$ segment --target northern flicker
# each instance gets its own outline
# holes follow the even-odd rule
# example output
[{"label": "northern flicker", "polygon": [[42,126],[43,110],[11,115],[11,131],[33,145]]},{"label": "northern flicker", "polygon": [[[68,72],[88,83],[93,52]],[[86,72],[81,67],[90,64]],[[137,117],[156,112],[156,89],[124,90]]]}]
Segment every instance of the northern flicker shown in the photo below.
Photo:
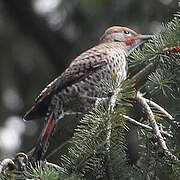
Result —
[{"label": "northern flicker", "polygon": [[76,58],[72,62],[66,70],[57,78],[48,85],[40,94],[35,101],[35,105],[25,114],[24,119],[27,120],[36,119],[45,116],[45,126],[40,136],[34,151],[33,156],[34,160],[40,160],[43,156],[47,149],[52,135],[56,125],[57,121],[62,118],[64,114],[74,112],[79,112],[83,113],[87,111],[91,107],[93,107],[95,102],[88,102],[86,97],[103,97],[103,85],[102,79],[107,82],[111,79],[113,74],[116,74],[118,84],[120,85],[122,81],[126,79],[127,75],[127,56],[138,46],[152,37],[151,35],[144,35],[138,34],[134,31],[126,27],[114,26],[109,28],[108,28],[100,39],[100,41],[98,45],[86,51]]}]

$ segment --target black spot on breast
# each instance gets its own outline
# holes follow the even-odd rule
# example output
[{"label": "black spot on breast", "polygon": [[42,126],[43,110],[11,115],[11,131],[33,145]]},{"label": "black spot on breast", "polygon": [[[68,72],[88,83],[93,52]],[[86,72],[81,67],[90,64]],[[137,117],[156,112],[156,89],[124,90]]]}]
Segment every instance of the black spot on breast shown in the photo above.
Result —
[{"label": "black spot on breast", "polygon": [[79,93],[80,91],[80,86],[77,86],[77,89]]}]

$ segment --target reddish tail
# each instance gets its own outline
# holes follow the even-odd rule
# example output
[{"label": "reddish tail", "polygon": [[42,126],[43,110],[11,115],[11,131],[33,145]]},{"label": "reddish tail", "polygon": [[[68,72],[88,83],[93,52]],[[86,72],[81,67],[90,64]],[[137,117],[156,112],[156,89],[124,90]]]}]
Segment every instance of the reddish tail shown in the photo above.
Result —
[{"label": "reddish tail", "polygon": [[40,136],[34,151],[32,156],[35,161],[41,160],[46,152],[50,142],[50,140],[53,134],[56,124],[56,120],[54,118],[54,113],[53,111],[50,115],[46,125],[45,126]]}]

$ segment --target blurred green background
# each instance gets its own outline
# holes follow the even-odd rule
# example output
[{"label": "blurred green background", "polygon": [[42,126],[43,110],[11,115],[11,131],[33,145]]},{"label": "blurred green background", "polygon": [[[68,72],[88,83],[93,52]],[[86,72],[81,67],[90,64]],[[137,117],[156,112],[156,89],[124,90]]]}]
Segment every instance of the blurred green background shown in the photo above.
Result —
[{"label": "blurred green background", "polygon": [[165,23],[172,19],[178,8],[176,0],[74,0],[70,1],[66,0],[1,0],[0,3],[0,99],[0,150],[1,158],[13,156],[17,152],[22,151],[26,152],[32,148],[36,141],[42,127],[43,121],[38,121],[24,122],[22,118],[24,114],[34,102],[34,100],[41,90],[51,81],[56,77],[61,74],[71,61],[82,52],[98,43],[98,39],[103,33],[105,29],[113,25],[127,26],[140,33],[152,33],[160,31],[162,27],[162,23]]}]

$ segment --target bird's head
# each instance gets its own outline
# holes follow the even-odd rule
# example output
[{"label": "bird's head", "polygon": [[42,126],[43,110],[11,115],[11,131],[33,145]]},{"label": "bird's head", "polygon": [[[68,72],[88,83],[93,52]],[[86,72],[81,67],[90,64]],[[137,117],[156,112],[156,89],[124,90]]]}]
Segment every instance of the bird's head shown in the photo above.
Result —
[{"label": "bird's head", "polygon": [[138,34],[134,31],[126,27],[114,26],[109,28],[108,28],[100,39],[100,43],[112,43],[114,42],[122,45],[122,47],[124,47],[127,53],[130,54],[133,50],[144,42],[152,38],[152,35],[144,35]]}]

